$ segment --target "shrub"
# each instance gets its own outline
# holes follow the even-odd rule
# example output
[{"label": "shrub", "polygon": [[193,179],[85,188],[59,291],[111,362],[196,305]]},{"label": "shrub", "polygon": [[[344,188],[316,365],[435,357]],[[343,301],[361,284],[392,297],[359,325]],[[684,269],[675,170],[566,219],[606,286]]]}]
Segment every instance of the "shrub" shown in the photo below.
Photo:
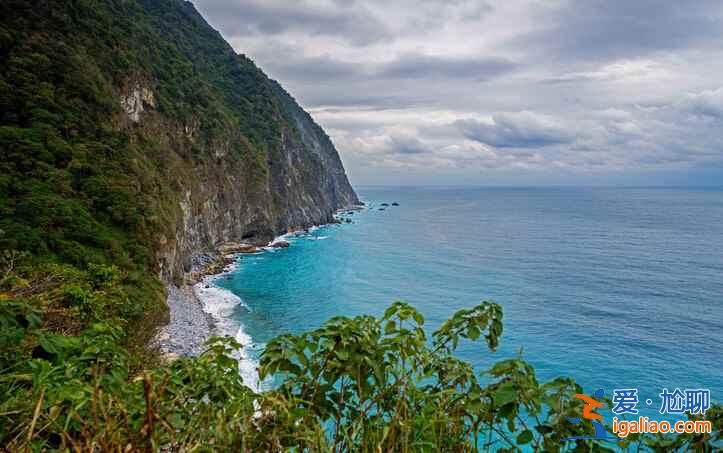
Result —
[{"label": "shrub", "polygon": [[[537,381],[533,367],[520,358],[498,361],[479,377],[470,364],[453,356],[458,343],[483,338],[489,349],[494,350],[502,333],[502,313],[499,306],[486,302],[470,310],[461,310],[430,335],[423,329],[424,317],[407,303],[396,302],[380,317],[333,318],[316,330],[296,335],[283,335],[269,342],[261,360],[260,377],[278,382],[269,389],[255,393],[243,384],[235,357],[240,345],[231,338],[212,338],[200,357],[179,359],[168,365],[132,373],[132,356],[120,345],[123,330],[108,323],[93,323],[77,338],[44,332],[24,305],[5,305],[1,319],[37,339],[41,353],[25,362],[17,361],[0,380],[0,442],[10,449],[101,451],[376,451],[613,451],[611,444],[595,440],[561,441],[564,437],[587,434],[584,427],[570,423],[569,418],[579,416],[582,402],[571,396],[583,390],[571,379],[561,378],[543,384]],[[660,451],[713,451],[721,440],[721,407],[715,406],[706,415],[714,424],[715,433],[672,437],[645,437],[634,434],[614,445],[621,449]],[[19,317],[31,316],[30,322],[16,322]]]}]

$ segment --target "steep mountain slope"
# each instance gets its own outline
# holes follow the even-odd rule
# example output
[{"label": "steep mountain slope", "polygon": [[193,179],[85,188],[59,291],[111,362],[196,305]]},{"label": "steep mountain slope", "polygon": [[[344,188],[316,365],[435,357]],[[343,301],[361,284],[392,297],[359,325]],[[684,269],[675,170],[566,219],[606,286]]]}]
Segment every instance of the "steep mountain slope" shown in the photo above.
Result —
[{"label": "steep mountain slope", "polygon": [[85,271],[92,265],[116,266],[121,271],[129,322],[134,325],[159,307],[161,282],[177,280],[190,268],[192,256],[225,241],[265,242],[288,229],[329,222],[335,210],[358,203],[335,148],[324,132],[275,81],[270,80],[246,57],[238,54],[207,24],[190,3],[179,0],[100,0],[48,1],[7,0],[0,5],[0,183],[0,249],[28,252],[31,270],[56,262]]}]

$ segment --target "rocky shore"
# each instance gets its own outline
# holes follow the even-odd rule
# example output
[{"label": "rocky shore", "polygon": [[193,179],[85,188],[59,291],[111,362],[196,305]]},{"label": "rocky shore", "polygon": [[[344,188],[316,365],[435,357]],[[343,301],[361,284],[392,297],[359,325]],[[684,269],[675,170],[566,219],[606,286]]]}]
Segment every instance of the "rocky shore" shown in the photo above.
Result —
[{"label": "rocky shore", "polygon": [[185,278],[185,282],[180,286],[169,284],[166,288],[170,319],[168,324],[161,328],[154,340],[153,345],[157,347],[166,360],[174,360],[180,357],[197,355],[202,352],[203,345],[211,336],[221,334],[216,331],[213,317],[204,310],[204,305],[196,293],[195,286],[201,284],[205,277],[228,272],[240,253],[257,253],[262,249],[252,244],[226,243],[219,246],[214,253],[199,254],[192,258],[192,268]]},{"label": "rocky shore", "polygon": [[202,352],[202,345],[214,333],[214,325],[212,317],[204,311],[203,305],[196,295],[192,285],[185,285],[181,286],[167,286],[167,303],[169,307],[170,319],[169,323],[161,329],[154,341],[160,351],[167,360],[173,360],[179,357],[197,355]]},{"label": "rocky shore", "polygon": [[[169,323],[160,330],[151,344],[159,350],[166,360],[174,360],[180,357],[197,355],[202,352],[205,341],[213,335],[223,335],[223,332],[218,332],[212,316],[205,311],[204,305],[197,293],[201,285],[205,285],[204,278],[230,271],[233,264],[244,254],[263,252],[264,247],[281,248],[289,247],[290,243],[281,237],[276,239],[265,245],[230,242],[224,243],[216,247],[215,251],[192,256],[190,271],[185,274],[184,281],[181,285],[167,284],[167,301],[170,317]],[[288,230],[288,234],[308,232],[308,227],[294,230]],[[354,210],[363,209],[363,205],[357,205]],[[333,223],[342,223],[339,219],[335,218]],[[341,214],[347,210],[341,210],[336,214]]]}]

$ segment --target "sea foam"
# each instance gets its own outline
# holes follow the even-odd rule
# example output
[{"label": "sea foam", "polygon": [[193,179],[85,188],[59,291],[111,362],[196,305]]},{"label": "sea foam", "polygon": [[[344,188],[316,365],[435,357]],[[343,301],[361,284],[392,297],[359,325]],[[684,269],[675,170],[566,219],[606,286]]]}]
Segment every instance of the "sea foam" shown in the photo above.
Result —
[{"label": "sea foam", "polygon": [[[266,345],[262,343],[254,343],[253,339],[244,330],[244,326],[233,315],[238,306],[243,306],[246,310],[251,311],[250,307],[244,303],[241,298],[229,290],[220,287],[215,284],[216,280],[233,272],[238,265],[234,262],[221,274],[206,277],[200,282],[194,285],[194,292],[203,305],[204,311],[210,315],[214,321],[216,334],[232,336],[243,346],[236,356],[239,362],[239,371],[245,385],[255,391],[261,391],[270,384],[260,381],[258,373],[259,364],[253,352],[258,349],[262,350]],[[329,236],[317,236],[313,234],[321,229],[317,226],[312,226],[304,236],[299,237],[292,233],[288,233],[277,237],[258,252],[251,255],[261,255],[267,252],[281,252],[284,248],[274,248],[269,245],[276,241],[285,240],[292,244],[298,240],[325,240]],[[257,256],[254,260],[260,260],[264,257]]]},{"label": "sea foam", "polygon": [[239,363],[239,371],[245,385],[255,391],[261,390],[257,368],[259,363],[252,357],[251,351],[255,346],[252,339],[244,330],[243,325],[234,319],[233,313],[237,306],[242,306],[250,310],[240,297],[225,289],[215,286],[214,282],[218,276],[210,276],[205,278],[200,282],[194,285],[194,292],[203,305],[204,311],[214,319],[216,334],[232,336],[243,346],[235,356]]}]

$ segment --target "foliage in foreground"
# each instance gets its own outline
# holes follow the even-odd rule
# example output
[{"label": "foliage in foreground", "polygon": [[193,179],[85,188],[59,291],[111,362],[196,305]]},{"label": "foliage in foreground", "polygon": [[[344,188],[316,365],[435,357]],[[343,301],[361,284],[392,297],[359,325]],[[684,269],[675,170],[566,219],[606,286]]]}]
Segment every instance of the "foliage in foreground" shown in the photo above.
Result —
[{"label": "foliage in foreground", "polygon": [[[0,300],[1,351],[0,396],[0,442],[7,450],[116,451],[450,451],[606,451],[614,446],[633,451],[712,451],[721,440],[721,408],[715,407],[707,412],[715,427],[714,434],[651,438],[632,435],[615,445],[590,441],[562,442],[561,437],[589,434],[589,426],[572,425],[567,418],[579,416],[582,403],[571,396],[583,390],[570,379],[560,378],[544,384],[537,381],[533,368],[520,358],[500,361],[479,377],[470,364],[453,357],[459,342],[482,339],[494,351],[502,332],[502,312],[498,305],[486,302],[474,308],[458,312],[429,336],[423,328],[424,317],[404,302],[396,302],[380,317],[333,318],[316,330],[298,335],[282,335],[269,343],[261,359],[261,379],[279,378],[281,384],[257,394],[243,384],[234,355],[240,345],[229,338],[214,338],[200,357],[180,359],[165,367],[140,370],[134,356],[119,344],[124,332],[111,319],[92,322],[77,336],[62,336],[44,329],[39,310],[33,309],[33,301]],[[33,346],[30,357],[22,352]]]},{"label": "foliage in foreground", "polygon": [[[219,145],[228,142],[230,149],[222,164],[246,175],[249,202],[266,188],[269,161],[279,159],[282,129],[294,130],[289,118],[284,117],[282,90],[247,58],[237,54],[199,15],[190,3],[180,0],[75,0],[71,1],[3,0],[0,4],[0,230],[0,279],[3,254],[18,251],[27,254],[40,281],[59,273],[47,266],[63,265],[62,274],[92,272],[91,265],[114,266],[123,272],[118,286],[126,295],[112,300],[127,325],[125,342],[142,345],[167,316],[159,276],[159,250],[167,238],[174,238],[185,179],[197,174],[196,169],[220,162],[217,152]],[[155,106],[141,122],[129,121],[121,100],[140,83],[154,92]],[[180,131],[194,129],[193,140]]]}]

